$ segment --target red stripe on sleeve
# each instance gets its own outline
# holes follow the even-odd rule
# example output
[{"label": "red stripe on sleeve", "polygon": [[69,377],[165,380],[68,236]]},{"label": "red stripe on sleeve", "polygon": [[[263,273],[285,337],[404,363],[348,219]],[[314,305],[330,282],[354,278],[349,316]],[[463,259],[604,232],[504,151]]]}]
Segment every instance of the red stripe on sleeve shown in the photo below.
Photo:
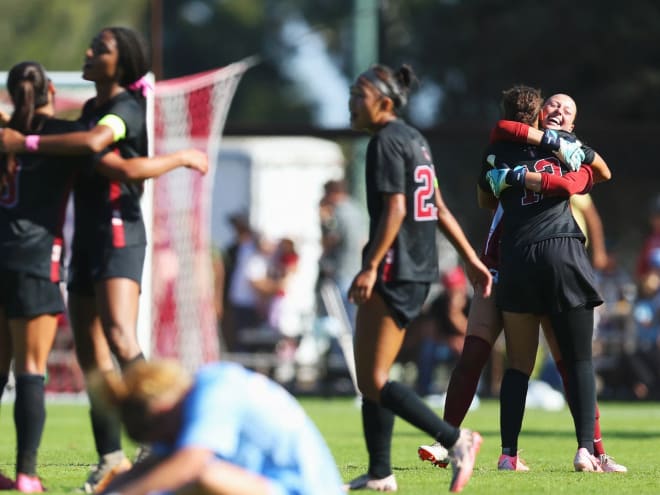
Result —
[{"label": "red stripe on sleeve", "polygon": [[113,247],[120,248],[125,247],[126,245],[124,226],[123,220],[121,216],[121,183],[113,180],[110,184],[110,201],[112,209],[112,215],[111,222]]}]

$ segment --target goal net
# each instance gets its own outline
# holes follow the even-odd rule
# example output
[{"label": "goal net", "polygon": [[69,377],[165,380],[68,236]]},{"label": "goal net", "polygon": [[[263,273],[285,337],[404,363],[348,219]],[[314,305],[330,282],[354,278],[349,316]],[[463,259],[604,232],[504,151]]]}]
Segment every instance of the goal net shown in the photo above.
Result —
[{"label": "goal net", "polygon": [[193,147],[205,151],[209,157],[209,171],[206,177],[187,169],[177,169],[154,180],[153,194],[153,222],[151,286],[152,290],[151,321],[151,350],[153,356],[177,358],[190,370],[219,357],[219,342],[211,248],[211,195],[216,162],[223,128],[232,98],[244,72],[255,63],[251,58],[218,69],[180,78],[157,82],[155,90],[155,154],[162,154],[185,148]]}]

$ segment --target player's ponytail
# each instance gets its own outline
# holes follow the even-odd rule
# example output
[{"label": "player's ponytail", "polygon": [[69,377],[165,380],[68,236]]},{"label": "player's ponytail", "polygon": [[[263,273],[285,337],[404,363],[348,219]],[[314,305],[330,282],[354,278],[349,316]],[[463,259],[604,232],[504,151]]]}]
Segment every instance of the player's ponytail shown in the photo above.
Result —
[{"label": "player's ponytail", "polygon": [[26,61],[15,65],[10,69],[7,80],[7,88],[14,107],[12,115],[7,126],[26,134],[38,132],[47,118],[36,113],[36,110],[48,104],[48,90],[49,80],[43,67],[38,62]]},{"label": "player's ponytail", "polygon": [[417,79],[415,74],[411,66],[407,64],[403,64],[393,75],[400,89],[400,92],[405,98],[402,106],[405,106],[409,94],[413,86],[413,85],[417,83]]},{"label": "player's ponytail", "polygon": [[374,65],[360,76],[369,81],[382,95],[391,99],[394,105],[395,112],[398,112],[406,106],[410,90],[416,79],[413,69],[408,65],[403,65],[395,72],[387,66],[380,64]]}]

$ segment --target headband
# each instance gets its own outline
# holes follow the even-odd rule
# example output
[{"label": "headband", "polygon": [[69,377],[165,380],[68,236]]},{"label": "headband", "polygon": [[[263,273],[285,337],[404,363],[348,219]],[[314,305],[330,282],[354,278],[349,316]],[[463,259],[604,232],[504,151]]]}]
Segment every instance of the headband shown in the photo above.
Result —
[{"label": "headband", "polygon": [[406,97],[401,92],[398,86],[392,84],[380,78],[376,72],[371,67],[359,77],[366,79],[371,84],[384,96],[391,98],[394,102],[396,107],[404,106],[406,102]]}]

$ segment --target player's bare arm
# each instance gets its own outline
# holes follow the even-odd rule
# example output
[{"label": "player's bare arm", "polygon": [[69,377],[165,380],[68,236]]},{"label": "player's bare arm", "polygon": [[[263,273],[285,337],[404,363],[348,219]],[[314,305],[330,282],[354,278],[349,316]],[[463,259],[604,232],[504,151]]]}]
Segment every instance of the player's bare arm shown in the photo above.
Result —
[{"label": "player's bare arm", "polygon": [[384,211],[379,221],[370,250],[366,253],[361,271],[356,276],[349,291],[349,297],[355,304],[361,304],[370,298],[377,276],[377,268],[396,238],[406,215],[405,195],[401,193],[394,194],[384,194]]}]

